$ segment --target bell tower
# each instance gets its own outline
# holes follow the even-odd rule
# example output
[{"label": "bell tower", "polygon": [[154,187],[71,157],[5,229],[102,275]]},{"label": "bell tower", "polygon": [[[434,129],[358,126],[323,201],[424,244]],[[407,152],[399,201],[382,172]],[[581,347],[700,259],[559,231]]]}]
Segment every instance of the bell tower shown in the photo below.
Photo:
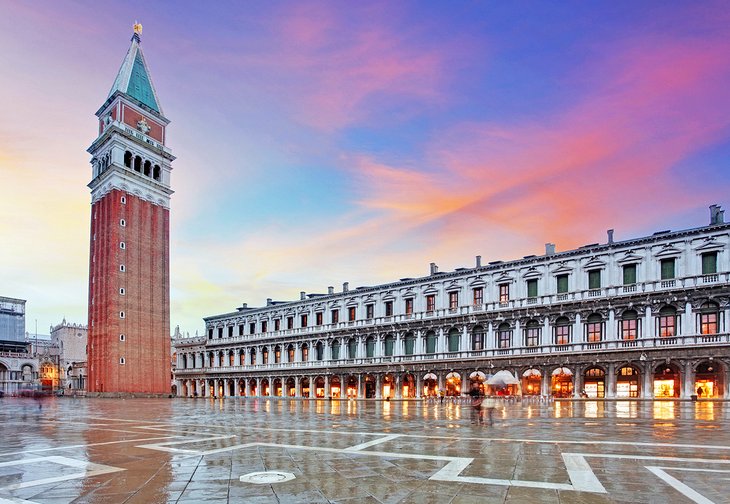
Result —
[{"label": "bell tower", "polygon": [[166,144],[166,128],[169,122],[164,115],[141,48],[142,26],[135,23],[130,46],[106,100],[96,113],[98,120],[98,136],[87,151],[92,155],[91,206],[87,367],[89,392],[105,394],[127,393],[170,394],[171,389],[169,281],[169,205],[172,192],[170,179],[174,157]]}]

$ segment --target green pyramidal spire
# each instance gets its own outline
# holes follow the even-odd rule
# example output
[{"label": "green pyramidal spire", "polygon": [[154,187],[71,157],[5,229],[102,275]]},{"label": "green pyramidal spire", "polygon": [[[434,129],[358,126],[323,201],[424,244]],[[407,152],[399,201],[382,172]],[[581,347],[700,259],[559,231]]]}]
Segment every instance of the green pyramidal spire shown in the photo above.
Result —
[{"label": "green pyramidal spire", "polygon": [[109,93],[109,97],[117,91],[121,91],[157,113],[162,114],[161,108],[141,49],[139,33],[136,30],[132,37],[130,47],[125,57],[112,87]]}]

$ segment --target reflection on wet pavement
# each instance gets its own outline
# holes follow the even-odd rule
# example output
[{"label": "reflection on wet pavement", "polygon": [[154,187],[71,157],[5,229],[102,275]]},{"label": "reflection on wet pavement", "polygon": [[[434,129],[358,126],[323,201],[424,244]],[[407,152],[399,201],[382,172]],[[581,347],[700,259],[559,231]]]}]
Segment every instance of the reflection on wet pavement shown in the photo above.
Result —
[{"label": "reflection on wet pavement", "polygon": [[133,400],[66,398],[48,399],[41,410],[32,399],[6,398],[0,400],[3,442],[0,448],[0,503],[130,502],[362,503],[575,502],[730,502],[726,489],[730,476],[730,406],[725,402],[605,401],[512,402],[499,405],[491,427],[465,402],[338,401],[237,398],[222,400],[207,399]]}]

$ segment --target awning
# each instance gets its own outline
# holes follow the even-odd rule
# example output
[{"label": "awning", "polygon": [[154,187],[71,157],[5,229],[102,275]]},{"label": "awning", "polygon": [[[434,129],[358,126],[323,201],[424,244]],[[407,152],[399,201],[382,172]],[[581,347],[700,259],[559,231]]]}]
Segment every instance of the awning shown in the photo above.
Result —
[{"label": "awning", "polygon": [[437,380],[437,376],[435,374],[431,373],[427,373],[423,378],[425,380]]},{"label": "awning", "polygon": [[450,373],[446,375],[446,380],[454,378],[461,379],[460,374],[455,372],[450,372]]},{"label": "awning", "polygon": [[532,376],[541,377],[541,372],[536,369],[532,368],[525,371],[522,376],[526,378],[528,378]]},{"label": "awning", "polygon": [[552,376],[563,375],[565,375],[572,376],[573,374],[571,370],[565,367],[560,367],[552,371]]},{"label": "awning", "polygon": [[500,370],[486,381],[488,385],[502,386],[507,385],[516,385],[520,383],[518,379],[507,370]]}]

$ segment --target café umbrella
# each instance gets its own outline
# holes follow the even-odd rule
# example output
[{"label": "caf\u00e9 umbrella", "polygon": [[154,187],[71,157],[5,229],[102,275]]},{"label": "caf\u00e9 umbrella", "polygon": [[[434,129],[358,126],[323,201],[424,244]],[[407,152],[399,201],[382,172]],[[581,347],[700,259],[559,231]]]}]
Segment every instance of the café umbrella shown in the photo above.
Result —
[{"label": "caf\u00e9 umbrella", "polygon": [[496,373],[487,379],[486,383],[491,386],[498,387],[505,387],[511,385],[519,385],[519,380],[507,370],[501,370]]}]

